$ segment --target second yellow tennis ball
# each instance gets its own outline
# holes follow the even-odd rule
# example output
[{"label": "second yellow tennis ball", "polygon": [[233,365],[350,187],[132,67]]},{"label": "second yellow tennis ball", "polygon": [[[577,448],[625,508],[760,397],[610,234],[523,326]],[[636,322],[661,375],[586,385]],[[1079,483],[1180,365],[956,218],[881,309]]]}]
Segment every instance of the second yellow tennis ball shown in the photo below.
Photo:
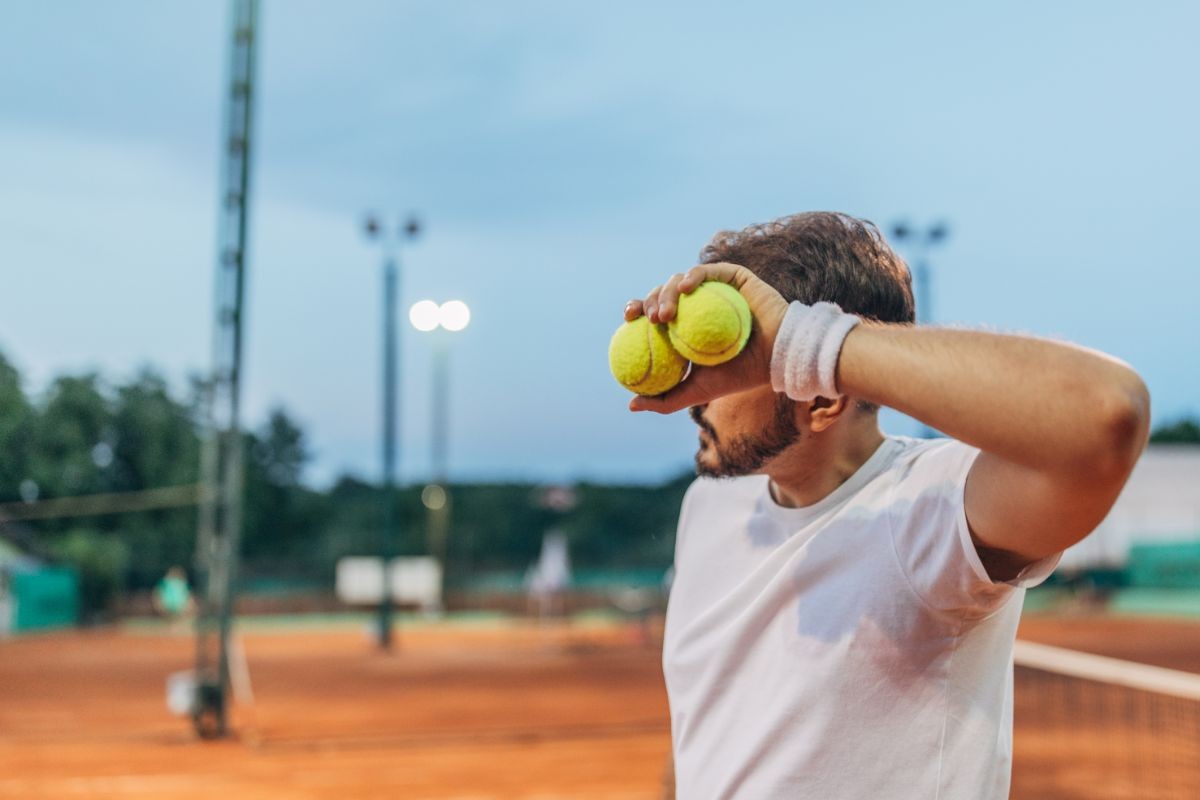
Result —
[{"label": "second yellow tennis ball", "polygon": [[706,281],[691,292],[679,296],[675,318],[668,324],[671,343],[680,355],[698,364],[710,366],[726,362],[738,355],[744,347],[751,332],[752,316],[747,302],[736,288],[721,281]]},{"label": "second yellow tennis ball", "polygon": [[687,361],[672,348],[665,325],[651,323],[644,315],[621,325],[612,337],[609,349],[610,368],[615,378],[628,389],[642,395],[656,395],[668,391],[682,380],[687,367]]}]

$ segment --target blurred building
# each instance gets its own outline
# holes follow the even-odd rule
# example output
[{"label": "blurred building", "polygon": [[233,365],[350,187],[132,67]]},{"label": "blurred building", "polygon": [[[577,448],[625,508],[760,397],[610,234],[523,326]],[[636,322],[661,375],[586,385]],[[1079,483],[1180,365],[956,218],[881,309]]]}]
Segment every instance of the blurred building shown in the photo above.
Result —
[{"label": "blurred building", "polygon": [[1150,580],[1142,568],[1151,563],[1174,564],[1177,582],[1181,580],[1190,585],[1200,586],[1200,445],[1150,445],[1139,461],[1122,493],[1109,514],[1092,535],[1065,551],[1058,573],[1068,576],[1091,570],[1126,570]]}]

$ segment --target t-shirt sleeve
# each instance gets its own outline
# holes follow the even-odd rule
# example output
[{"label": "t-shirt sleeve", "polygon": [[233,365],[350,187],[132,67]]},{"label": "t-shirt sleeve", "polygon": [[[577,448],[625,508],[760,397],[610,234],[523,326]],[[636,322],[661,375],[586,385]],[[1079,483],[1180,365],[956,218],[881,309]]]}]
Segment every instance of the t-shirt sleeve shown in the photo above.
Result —
[{"label": "t-shirt sleeve", "polygon": [[988,574],[972,541],[965,511],[965,485],[967,476],[979,450],[951,439],[918,445],[905,456],[891,498],[889,518],[897,559],[912,588],[927,605],[937,610],[970,618],[987,616],[1006,602],[1017,589],[1034,586],[1045,580],[1056,566],[1061,554],[1055,554],[1026,566],[1015,579],[995,582]]}]

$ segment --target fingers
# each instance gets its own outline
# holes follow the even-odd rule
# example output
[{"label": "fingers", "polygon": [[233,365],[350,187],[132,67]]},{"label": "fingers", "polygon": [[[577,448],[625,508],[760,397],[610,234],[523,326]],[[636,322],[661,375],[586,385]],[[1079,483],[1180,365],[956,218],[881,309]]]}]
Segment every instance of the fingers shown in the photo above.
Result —
[{"label": "fingers", "polygon": [[660,285],[650,291],[642,302],[643,313],[652,323],[657,322],[655,315],[657,310],[659,294],[662,288]]},{"label": "fingers", "polygon": [[741,266],[722,262],[694,266],[685,273],[678,273],[670,278],[667,283],[655,290],[657,317],[654,321],[668,322],[675,317],[679,294],[688,294],[707,281],[718,281],[726,283],[741,291],[749,281],[757,280],[753,273]]},{"label": "fingers", "polygon": [[654,288],[641,300],[631,300],[625,307],[625,320],[632,321],[643,315],[652,323],[667,323],[676,317],[679,295],[689,293],[706,281],[720,281],[737,289],[747,300],[755,320],[750,340],[743,352],[732,360],[716,367],[698,367],[693,364],[685,380],[665,394],[653,397],[635,396],[629,403],[630,411],[651,411],[668,414],[696,405],[704,404],[720,397],[770,383],[769,363],[775,335],[789,305],[778,292],[747,269],[734,264],[719,262],[692,267],[687,272],[674,274],[663,284]]},{"label": "fingers", "polygon": [[689,292],[702,281],[693,280],[693,284],[686,289],[680,289],[688,276],[683,273],[676,273],[669,278],[666,283],[650,291],[643,302],[643,310],[652,323],[666,323],[673,319],[678,306],[678,297],[680,293]]},{"label": "fingers", "polygon": [[643,314],[653,323],[665,323],[675,318],[679,295],[689,293],[705,281],[715,280],[727,283],[739,289],[753,276],[748,270],[733,264],[720,262],[695,266],[684,273],[676,273],[669,278],[666,283],[656,287],[648,292],[642,301],[630,301],[625,310],[625,320],[632,320]]},{"label": "fingers", "polygon": [[685,293],[690,292],[705,281],[719,281],[729,284],[740,290],[747,281],[754,278],[753,274],[747,269],[738,265],[725,262],[716,262],[694,266],[685,274],[681,289]]},{"label": "fingers", "polygon": [[707,274],[706,265],[701,265],[690,268],[684,275],[678,286],[681,293],[689,293],[706,280],[708,279]]},{"label": "fingers", "polygon": [[656,312],[657,319],[651,319],[656,322],[668,322],[675,317],[680,291],[678,287],[685,276],[681,273],[676,273],[669,278],[667,282],[658,293],[658,302]]}]

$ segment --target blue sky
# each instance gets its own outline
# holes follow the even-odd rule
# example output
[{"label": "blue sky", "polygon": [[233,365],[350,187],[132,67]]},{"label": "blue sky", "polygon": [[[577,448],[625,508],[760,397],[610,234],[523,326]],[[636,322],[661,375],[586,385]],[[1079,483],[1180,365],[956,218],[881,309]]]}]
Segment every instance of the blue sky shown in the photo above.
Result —
[{"label": "blue sky", "polygon": [[[245,399],[250,423],[282,403],[306,426],[316,456],[308,477],[319,486],[344,471],[378,475],[380,274],[378,254],[359,235],[363,210],[420,211],[428,233],[404,253],[404,300],[461,298],[472,306],[473,324],[453,341],[450,469],[455,478],[655,480],[689,467],[695,436],[688,418],[628,414],[625,393],[607,373],[605,351],[625,301],[691,264],[712,233],[807,209],[841,209],[879,222],[950,220],[954,235],[934,256],[937,321],[1065,338],[1132,362],[1152,389],[1156,423],[1200,412],[1200,274],[1194,231],[1200,211],[1200,112],[1195,101],[1200,13],[1194,3],[764,3],[469,3],[264,0],[249,290]],[[0,25],[0,266],[8,280],[0,298],[0,345],[37,392],[57,373],[93,368],[121,380],[149,362],[176,381],[210,364],[218,151],[227,15],[224,2],[73,2],[10,4]],[[418,480],[429,472],[429,341],[404,328],[401,476]],[[912,433],[910,422],[890,415],[884,427]]]}]

